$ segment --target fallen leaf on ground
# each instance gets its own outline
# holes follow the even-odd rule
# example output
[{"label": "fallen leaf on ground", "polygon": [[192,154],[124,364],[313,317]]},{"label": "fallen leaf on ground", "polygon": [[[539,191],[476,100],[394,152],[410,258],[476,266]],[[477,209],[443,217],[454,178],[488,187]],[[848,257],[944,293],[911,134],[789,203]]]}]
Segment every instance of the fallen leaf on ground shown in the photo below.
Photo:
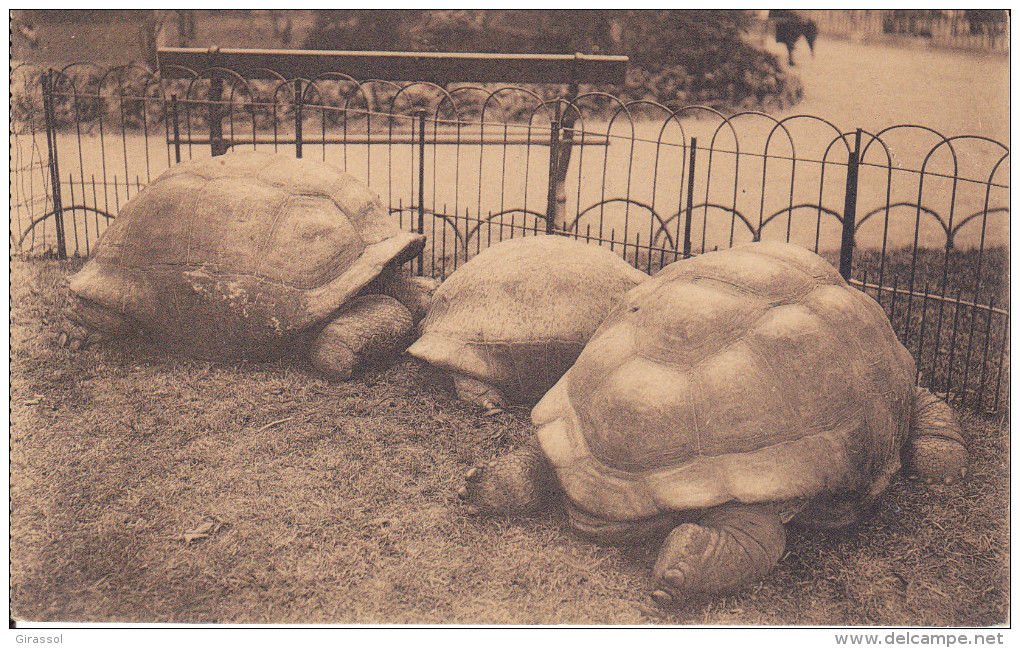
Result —
[{"label": "fallen leaf on ground", "polygon": [[209,535],[204,533],[192,533],[184,532],[181,537],[186,545],[188,545],[195,541],[209,537]]},{"label": "fallen leaf on ground", "polygon": [[182,533],[180,537],[187,546],[195,541],[209,537],[219,529],[223,525],[220,520],[213,518],[212,521],[206,521],[195,528]]}]

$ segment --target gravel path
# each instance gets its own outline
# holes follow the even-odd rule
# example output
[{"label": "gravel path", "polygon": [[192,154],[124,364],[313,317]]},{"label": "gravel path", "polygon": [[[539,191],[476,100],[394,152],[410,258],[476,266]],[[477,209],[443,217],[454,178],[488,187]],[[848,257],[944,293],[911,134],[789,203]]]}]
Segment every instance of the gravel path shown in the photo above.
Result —
[{"label": "gravel path", "polygon": [[[816,43],[814,59],[803,40],[795,51],[796,72],[800,75],[805,88],[804,100],[782,115],[806,113],[824,116],[844,129],[859,127],[871,130],[902,123],[918,123],[938,130],[947,136],[962,135],[981,135],[1007,143],[1009,135],[1009,57],[998,54],[983,54],[919,47],[872,44],[821,38]],[[786,49],[773,43],[768,50],[778,53]]]}]

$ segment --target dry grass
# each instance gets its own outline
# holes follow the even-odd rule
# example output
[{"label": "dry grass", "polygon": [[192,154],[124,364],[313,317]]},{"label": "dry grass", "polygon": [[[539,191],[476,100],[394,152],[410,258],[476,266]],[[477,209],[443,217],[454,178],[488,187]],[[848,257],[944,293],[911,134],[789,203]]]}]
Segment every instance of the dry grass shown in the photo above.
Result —
[{"label": "dry grass", "polygon": [[678,611],[661,611],[646,596],[653,550],[600,547],[570,534],[559,511],[520,521],[476,520],[465,515],[452,494],[469,464],[517,444],[530,432],[525,409],[489,418],[455,400],[423,369],[407,360],[354,382],[332,384],[314,375],[298,360],[231,366],[164,357],[137,342],[71,352],[54,345],[70,262],[14,262],[11,283],[11,590],[13,617],[31,620],[225,622],[640,624],[662,623],[777,624],[989,625],[1008,619],[1008,425],[964,415],[973,461],[970,476],[962,485],[925,487],[899,480],[877,518],[839,535],[792,531],[787,553],[766,580],[739,593]]}]

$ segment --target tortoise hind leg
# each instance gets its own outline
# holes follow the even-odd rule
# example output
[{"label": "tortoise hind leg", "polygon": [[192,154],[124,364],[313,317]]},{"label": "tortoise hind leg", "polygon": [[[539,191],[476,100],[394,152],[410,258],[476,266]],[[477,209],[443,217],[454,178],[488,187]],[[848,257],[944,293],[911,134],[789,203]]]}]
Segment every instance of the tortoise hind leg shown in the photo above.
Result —
[{"label": "tortoise hind leg", "polygon": [[509,515],[538,512],[548,500],[555,487],[554,471],[542,451],[537,439],[532,439],[518,449],[491,462],[471,468],[465,475],[465,483],[458,491],[459,497],[466,502],[470,513],[492,515],[496,514]]},{"label": "tortoise hind leg", "polygon": [[675,528],[664,543],[654,567],[655,587],[653,597],[661,603],[680,602],[693,598],[735,590],[745,584],[764,577],[777,563],[785,547],[785,529],[779,516],[759,506],[739,504],[728,504],[711,509],[695,524],[686,523]]},{"label": "tortoise hind leg", "polygon": [[929,483],[936,481],[950,483],[965,476],[968,459],[968,455],[958,422],[950,406],[926,389],[918,386],[914,404],[912,425],[904,450],[904,463],[907,470]]}]

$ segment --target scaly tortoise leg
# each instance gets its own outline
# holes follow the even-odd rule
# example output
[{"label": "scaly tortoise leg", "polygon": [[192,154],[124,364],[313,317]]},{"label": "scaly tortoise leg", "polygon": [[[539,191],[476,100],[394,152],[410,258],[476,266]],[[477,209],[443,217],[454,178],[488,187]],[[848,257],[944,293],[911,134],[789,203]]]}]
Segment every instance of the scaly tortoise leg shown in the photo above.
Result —
[{"label": "scaly tortoise leg", "polygon": [[458,398],[461,400],[479,405],[486,410],[485,414],[490,415],[502,412],[507,405],[507,401],[498,388],[492,385],[459,373],[453,373],[453,379]]},{"label": "scaly tortoise leg", "polygon": [[674,528],[661,549],[654,568],[655,588],[652,595],[660,604],[681,603],[687,600],[735,590],[745,584],[762,578],[776,565],[785,547],[785,530],[779,516],[759,506],[739,504],[727,504],[709,510],[696,524],[687,523]]},{"label": "scaly tortoise leg", "polygon": [[378,292],[394,298],[406,307],[411,314],[413,320],[416,324],[425,317],[431,304],[433,294],[440,284],[440,280],[429,277],[406,276],[397,271],[391,270],[378,280],[379,288]]},{"label": "scaly tortoise leg", "polygon": [[327,325],[313,342],[309,351],[309,358],[314,367],[329,378],[347,381],[362,365],[380,363],[399,353],[407,342],[413,326],[411,313],[399,302],[390,296],[372,294],[356,298]]},{"label": "scaly tortoise leg", "polygon": [[377,277],[361,291],[361,295],[376,294],[386,295],[395,299],[405,306],[411,314],[413,320],[416,324],[425,317],[431,304],[433,295],[441,283],[439,279],[423,276],[410,275],[405,268],[392,264],[383,269]]},{"label": "scaly tortoise leg", "polygon": [[904,447],[904,463],[906,470],[929,483],[936,482],[951,483],[965,476],[968,462],[968,452],[958,423],[952,409],[947,403],[924,388],[918,387],[914,401],[912,426]]},{"label": "scaly tortoise leg", "polygon": [[468,513],[491,515],[509,515],[533,513],[539,511],[549,500],[555,488],[555,476],[552,467],[542,451],[537,439],[531,439],[518,449],[486,464],[477,465],[465,473],[465,483],[458,491],[459,497],[467,503]]}]

